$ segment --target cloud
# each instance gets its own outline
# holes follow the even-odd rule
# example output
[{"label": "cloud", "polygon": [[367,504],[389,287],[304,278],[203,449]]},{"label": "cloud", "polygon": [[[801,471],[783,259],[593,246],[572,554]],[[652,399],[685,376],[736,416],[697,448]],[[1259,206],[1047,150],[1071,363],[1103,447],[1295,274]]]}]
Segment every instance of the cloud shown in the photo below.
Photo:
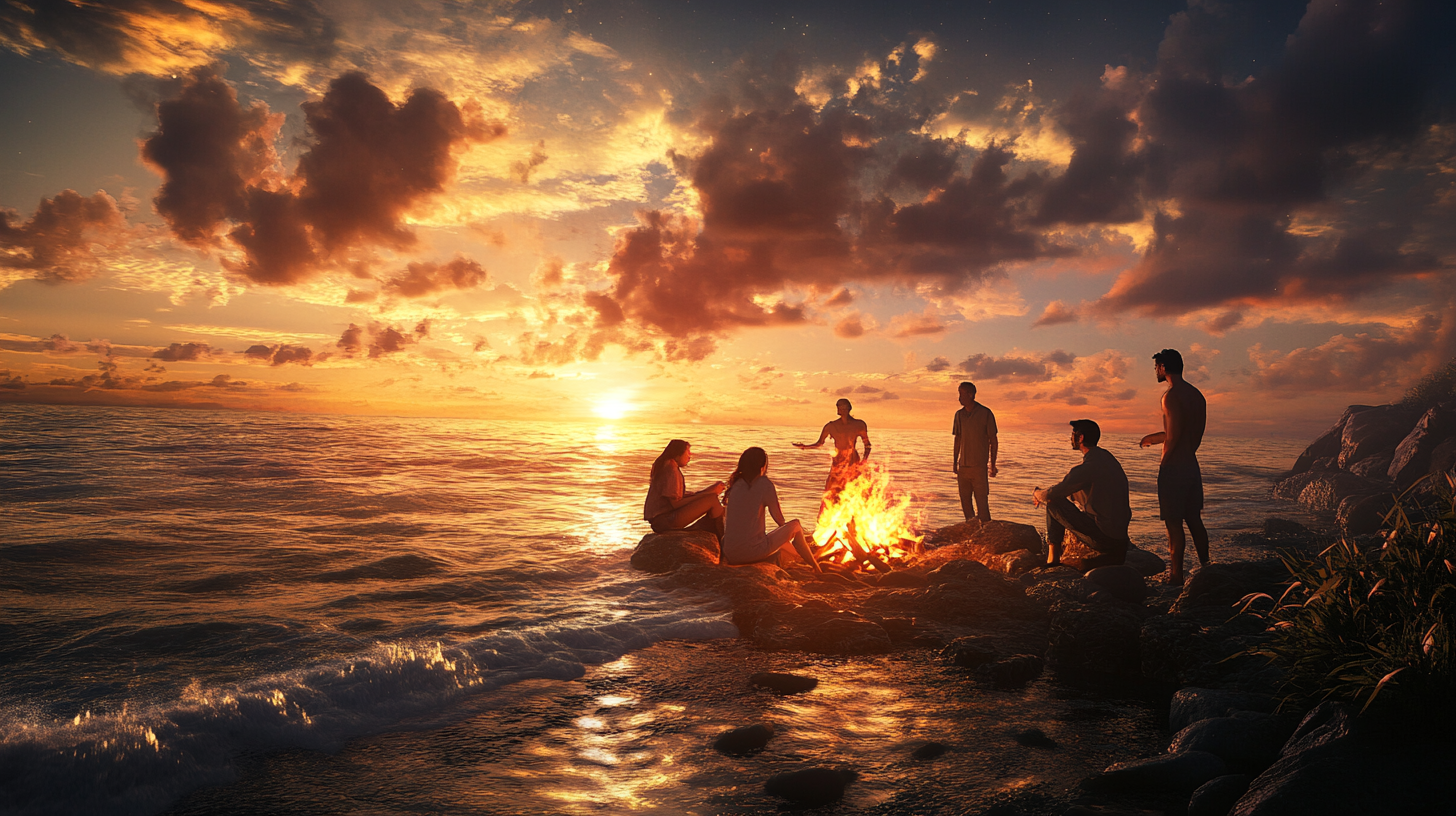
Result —
[{"label": "cloud", "polygon": [[870,403],[900,399],[898,394],[878,387],[861,384],[853,386],[845,386],[833,391],[834,395],[840,397],[852,397],[861,402]]},{"label": "cloud", "polygon": [[1245,316],[1240,311],[1226,311],[1200,324],[1201,328],[1208,333],[1215,336],[1222,337],[1229,331],[1245,323]]},{"label": "cloud", "polygon": [[866,331],[862,317],[858,312],[845,317],[836,323],[833,330],[835,335],[843,339],[853,339],[863,336]]},{"label": "cloud", "polygon": [[287,344],[280,344],[270,345],[256,344],[241,352],[248,359],[266,362],[272,366],[279,366],[289,364],[296,364],[308,366],[319,360],[326,359],[326,353],[315,356],[311,349],[303,346]]},{"label": "cloud", "polygon": [[549,158],[544,149],[545,145],[544,140],[538,142],[532,149],[528,158],[523,161],[514,162],[511,167],[513,175],[523,184],[529,183],[531,173],[538,167],[546,162]]},{"label": "cloud", "polygon": [[980,353],[969,356],[958,365],[959,371],[973,378],[994,380],[1035,381],[1047,379],[1049,374],[1046,360],[1010,355],[999,358]]},{"label": "cloud", "polygon": [[488,279],[488,272],[478,262],[462,257],[458,257],[451,261],[443,264],[424,262],[408,264],[405,273],[386,282],[385,289],[410,298],[422,297],[448,289],[466,290],[484,285]]},{"label": "cloud", "polygon": [[375,359],[383,356],[397,353],[429,336],[429,320],[416,324],[412,332],[382,323],[372,322],[366,327],[351,323],[341,336],[335,345],[347,355],[352,356],[366,352],[369,359]]},{"label": "cloud", "polygon": [[0,337],[0,349],[32,353],[47,352],[59,354],[81,353],[87,350],[85,346],[71,341],[63,334],[54,334],[50,337],[45,339],[20,339],[24,336]]},{"label": "cloud", "polygon": [[1075,310],[1067,307],[1062,301],[1056,300],[1048,303],[1043,312],[1032,324],[1033,328],[1071,323],[1077,322],[1080,318]]},{"label": "cloud", "polygon": [[302,103],[309,139],[292,178],[280,178],[272,169],[277,160],[273,145],[284,120],[259,102],[242,109],[232,88],[209,67],[193,70],[177,95],[157,104],[158,130],[143,141],[143,158],[164,177],[154,203],[179,239],[198,247],[229,245],[241,251],[241,259],[224,258],[224,265],[258,283],[283,285],[303,281],[331,261],[343,263],[350,250],[373,247],[405,250],[416,246],[416,234],[403,224],[406,213],[445,190],[456,172],[456,155],[463,146],[503,136],[504,126],[487,124],[468,106],[463,110],[436,90],[418,87],[399,105],[360,73],[347,73],[333,80],[321,98]]},{"label": "cloud", "polygon": [[1298,348],[1286,353],[1264,348],[1261,343],[1249,348],[1249,356],[1255,367],[1250,379],[1256,389],[1291,399],[1309,392],[1363,392],[1378,393],[1406,385],[1419,376],[1441,329],[1440,319],[1429,314],[1407,328],[1381,327],[1351,335],[1340,334],[1313,348]]},{"label": "cloud", "polygon": [[855,294],[845,287],[841,287],[824,301],[824,306],[830,308],[835,308],[847,306],[853,302],[855,298]]},{"label": "cloud", "polygon": [[151,357],[167,362],[190,362],[211,356],[212,348],[206,343],[190,343],[172,343],[169,347],[156,350]]},{"label": "cloud", "polygon": [[937,356],[926,365],[926,369],[931,372],[939,372],[947,370],[951,368],[951,363],[945,356]]},{"label": "cloud", "polygon": [[947,331],[947,327],[940,316],[931,311],[918,314],[908,314],[898,315],[891,319],[891,325],[890,332],[893,337],[903,338],[943,334]]},{"label": "cloud", "polygon": [[51,198],[42,199],[32,217],[23,223],[15,223],[18,214],[13,210],[0,207],[0,267],[28,271],[35,279],[52,284],[84,280],[102,268],[92,249],[93,244],[110,242],[124,226],[124,218],[115,201],[102,190],[87,198],[69,189]]}]

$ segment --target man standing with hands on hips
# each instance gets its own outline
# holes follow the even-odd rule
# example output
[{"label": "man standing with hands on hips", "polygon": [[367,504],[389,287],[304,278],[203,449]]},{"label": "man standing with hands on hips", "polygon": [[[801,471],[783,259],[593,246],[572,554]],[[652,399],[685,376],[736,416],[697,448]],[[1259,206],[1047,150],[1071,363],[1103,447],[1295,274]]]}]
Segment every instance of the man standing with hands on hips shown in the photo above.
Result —
[{"label": "man standing with hands on hips", "polygon": [[989,477],[995,477],[998,473],[996,462],[998,451],[997,427],[994,415],[990,409],[976,401],[977,387],[971,382],[961,382],[958,389],[961,409],[956,412],[953,425],[954,445],[953,471],[957,476],[959,495],[964,516],[967,521],[974,517],[984,523],[992,520],[987,503],[989,491]]},{"label": "man standing with hands on hips", "polygon": [[1169,382],[1170,386],[1161,399],[1164,431],[1147,435],[1141,441],[1141,448],[1162,443],[1163,447],[1158,476],[1158,493],[1160,512],[1169,536],[1170,565],[1168,583],[1182,586],[1184,579],[1185,522],[1192,537],[1201,567],[1209,564],[1209,537],[1201,518],[1204,497],[1200,466],[1196,455],[1206,426],[1207,407],[1205,398],[1198,389],[1182,379],[1184,364],[1180,353],[1173,349],[1165,349],[1153,355],[1155,373],[1159,382]]}]

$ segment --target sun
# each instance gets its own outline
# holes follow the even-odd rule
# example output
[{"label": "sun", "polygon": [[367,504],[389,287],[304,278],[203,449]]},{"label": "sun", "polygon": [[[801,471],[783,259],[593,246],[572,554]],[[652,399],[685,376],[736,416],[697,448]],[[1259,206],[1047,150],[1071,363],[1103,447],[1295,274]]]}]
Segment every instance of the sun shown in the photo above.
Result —
[{"label": "sun", "polygon": [[623,419],[637,407],[627,399],[619,396],[605,396],[598,400],[592,408],[593,413],[604,419],[611,420],[618,420]]}]

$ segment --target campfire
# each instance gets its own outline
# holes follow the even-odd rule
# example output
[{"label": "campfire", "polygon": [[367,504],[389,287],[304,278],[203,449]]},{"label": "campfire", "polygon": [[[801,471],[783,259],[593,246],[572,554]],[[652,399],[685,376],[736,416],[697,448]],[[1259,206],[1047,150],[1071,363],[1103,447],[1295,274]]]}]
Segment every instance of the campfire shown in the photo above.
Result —
[{"label": "campfire", "polygon": [[827,493],[813,535],[814,550],[823,565],[858,570],[890,571],[901,566],[911,557],[919,553],[923,536],[917,532],[909,494],[893,490],[889,473],[877,463],[863,463],[837,494]]}]

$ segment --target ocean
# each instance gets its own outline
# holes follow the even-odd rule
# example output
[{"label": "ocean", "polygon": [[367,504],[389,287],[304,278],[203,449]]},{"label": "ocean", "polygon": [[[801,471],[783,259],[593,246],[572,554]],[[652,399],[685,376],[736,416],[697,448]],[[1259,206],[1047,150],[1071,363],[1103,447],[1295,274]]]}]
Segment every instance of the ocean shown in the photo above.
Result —
[{"label": "ocean", "polygon": [[[460,813],[773,812],[775,806],[703,745],[732,716],[717,691],[726,667],[773,666],[773,659],[739,644],[724,605],[710,598],[672,593],[628,564],[631,548],[648,531],[640,515],[650,464],[669,438],[689,439],[696,458],[684,472],[690,490],[727,477],[743,447],[763,446],[786,513],[813,525],[829,453],[797,450],[790,443],[817,439],[820,418],[802,428],[485,421],[0,405],[0,799],[0,812],[20,813],[456,812]],[[937,728],[1000,727],[1014,703],[964,692],[934,704],[907,698],[895,678],[938,671],[927,657],[804,660],[827,678],[817,699],[758,704],[798,723],[782,740],[800,758],[865,738],[895,747]],[[1208,437],[1201,452],[1215,560],[1256,556],[1228,548],[1228,537],[1273,515],[1308,520],[1269,497],[1270,480],[1294,461],[1304,442]],[[874,449],[928,530],[961,520],[951,463],[951,434],[875,428],[869,412]],[[1053,483],[1079,459],[1062,433],[1002,433],[992,515],[1043,526],[1029,491]],[[1155,497],[1156,449],[1138,450],[1135,436],[1105,438],[1133,482],[1134,543],[1165,556]],[[1068,718],[1066,736],[1117,751],[1139,748],[1150,714],[1122,708],[1102,717]],[[904,812],[904,794],[883,776],[863,782],[846,812]],[[1045,687],[1063,709],[1101,704]],[[1065,770],[1048,770],[1038,785],[1058,784]],[[994,767],[961,771],[1001,779]]]}]

